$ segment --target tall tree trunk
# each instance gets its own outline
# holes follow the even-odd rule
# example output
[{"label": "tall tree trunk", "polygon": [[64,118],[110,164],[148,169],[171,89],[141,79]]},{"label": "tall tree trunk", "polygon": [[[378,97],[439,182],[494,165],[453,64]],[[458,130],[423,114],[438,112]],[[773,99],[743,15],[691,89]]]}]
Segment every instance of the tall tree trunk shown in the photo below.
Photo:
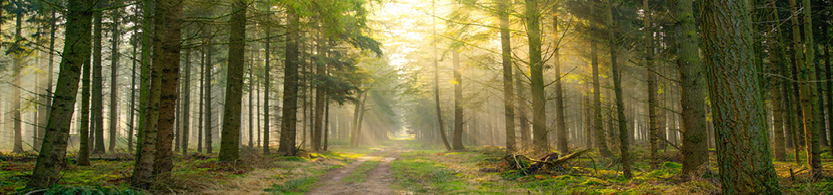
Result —
[{"label": "tall tree trunk", "polygon": [[289,156],[295,156],[296,123],[297,117],[298,79],[298,32],[299,18],[293,9],[289,9],[287,13],[287,37],[285,49],[284,92],[281,125],[281,134],[279,147],[278,151],[285,152]]},{"label": "tall tree trunk", "polygon": [[229,51],[228,55],[229,59],[226,93],[224,104],[224,110],[221,147],[218,159],[224,161],[235,161],[239,159],[240,132],[243,85],[245,49],[246,19],[247,6],[245,1],[241,0],[237,0],[232,3],[232,11],[230,20],[229,39]]},{"label": "tall tree trunk", "polygon": [[525,17],[527,29],[527,35],[529,42],[529,63],[530,71],[532,104],[533,120],[533,139],[534,151],[541,153],[548,151],[548,141],[546,123],[546,115],[545,98],[543,78],[543,66],[541,49],[540,11],[538,8],[538,0],[525,0]]},{"label": "tall tree trunk", "polygon": [[593,120],[596,143],[596,147],[599,148],[600,154],[604,157],[612,157],[611,151],[610,151],[607,146],[605,133],[602,118],[601,91],[601,85],[599,77],[599,68],[598,49],[595,41],[591,40],[591,63],[593,82]]},{"label": "tall tree trunk", "polygon": [[754,57],[750,17],[745,10],[749,9],[748,4],[725,0],[708,0],[700,3],[702,14],[701,26],[703,38],[704,56],[711,56],[706,58],[706,74],[710,81],[709,85],[710,99],[715,110],[714,115],[715,134],[717,141],[717,159],[721,183],[733,185],[722,185],[722,191],[726,194],[740,194],[744,193],[763,194],[776,194],[780,192],[777,177],[771,159],[768,142],[768,137],[764,128],[763,108],[760,104],[760,89],[756,80],[757,72],[754,67]]},{"label": "tall tree trunk", "polygon": [[454,80],[453,84],[454,88],[454,120],[454,129],[452,141],[452,149],[459,151],[465,150],[463,143],[463,122],[462,91],[462,77],[460,65],[459,53],[456,49],[452,49],[452,60]]},{"label": "tall tree trunk", "polygon": [[[131,44],[133,49],[132,54],[133,59],[132,62],[131,76],[130,95],[130,107],[128,110],[129,115],[128,126],[129,127],[127,135],[128,153],[133,153],[134,147],[133,139],[135,127],[134,127],[136,103],[135,100],[136,85],[137,59],[135,59],[137,55],[138,39],[134,38],[139,35],[138,30],[140,28],[134,28],[133,33],[131,36],[132,39]],[[134,13],[138,16],[142,13],[138,11],[138,6],[134,6]]]},{"label": "tall tree trunk", "polygon": [[[565,99],[562,85],[563,85],[561,72],[560,55],[561,41],[563,37],[559,36],[554,53],[552,60],[554,61],[555,79],[555,92],[556,130],[557,148],[562,155],[566,155],[569,151],[568,144],[568,140],[566,122],[566,116],[564,112],[564,103]],[[555,34],[559,34],[558,25],[559,21],[557,15],[557,4],[553,9],[553,25]]]},{"label": "tall tree trunk", "polygon": [[81,104],[80,115],[81,117],[79,123],[80,123],[79,134],[80,138],[78,160],[78,164],[84,166],[89,166],[90,164],[89,156],[91,151],[90,136],[90,104],[91,66],[89,58],[83,62],[81,82]]},{"label": "tall tree trunk", "polygon": [[253,130],[255,129],[254,124],[255,126],[254,120],[255,116],[254,109],[254,92],[255,94],[254,88],[256,84],[255,85],[254,74],[254,63],[253,63],[249,66],[253,66],[249,68],[249,81],[248,104],[248,123],[249,137],[248,146],[252,147],[254,143],[253,136]]},{"label": "tall tree trunk", "polygon": [[[311,140],[312,147],[311,148],[313,152],[320,152],[322,148],[321,144],[322,138],[324,111],[325,89],[323,85],[315,84],[315,93],[314,102],[315,106],[314,113],[314,122],[312,135]],[[319,21],[319,33],[317,43],[317,56],[321,61],[325,61],[328,49],[327,41],[324,36],[323,27],[324,24]],[[326,64],[315,63],[315,72],[318,77],[325,75],[325,68]],[[314,87],[311,84],[310,87]]]},{"label": "tall tree trunk", "polygon": [[[771,80],[771,86],[773,114],[774,120],[773,119],[774,149],[775,157],[777,161],[786,161],[785,140],[785,120],[783,120],[785,116],[792,117],[792,115],[785,115],[785,111],[783,108],[782,81],[780,78],[772,77]],[[782,72],[785,60],[783,48],[778,45],[781,34],[781,30],[779,26],[774,26],[771,32],[776,32],[767,34],[767,49],[771,66],[771,72],[775,74],[783,74],[786,72]],[[777,7],[773,6],[767,11],[771,14],[767,14],[767,20],[774,20],[778,19]],[[775,5],[775,0],[767,0],[770,4]]]},{"label": "tall tree trunk", "polygon": [[[155,20],[155,31],[158,42],[154,44],[154,68],[160,70],[161,81],[161,85],[152,84],[152,87],[161,87],[159,98],[159,105],[156,153],[153,172],[156,178],[169,178],[173,167],[173,155],[172,151],[173,147],[175,114],[176,103],[178,98],[177,90],[179,83],[180,62],[182,17],[183,7],[182,1],[176,0],[157,0],[157,9],[158,16]],[[152,88],[151,92],[158,91]]]},{"label": "tall tree trunk", "polygon": [[815,44],[813,36],[812,13],[811,9],[812,5],[810,0],[803,0],[803,9],[802,13],[804,21],[804,53],[805,57],[804,60],[805,64],[800,68],[803,73],[799,79],[802,83],[801,88],[801,92],[802,98],[801,102],[803,110],[805,128],[804,128],[808,161],[810,167],[811,177],[815,179],[822,177],[823,172],[821,164],[820,153],[821,153],[818,134],[822,128],[820,124],[819,115],[817,91],[816,92],[815,83],[807,82],[816,80],[815,74],[809,74],[807,73],[816,70],[814,61],[816,44]]},{"label": "tall tree trunk", "polygon": [[[648,98],[649,113],[650,151],[650,164],[652,169],[656,169],[659,163],[658,150],[658,142],[660,138],[658,136],[659,126],[658,115],[657,111],[660,110],[658,98],[657,99],[658,85],[656,75],[657,68],[653,61],[654,55],[654,48],[653,44],[654,40],[653,35],[654,29],[651,27],[652,23],[652,14],[650,10],[650,0],[643,0],[643,10],[646,10],[644,16],[646,59]],[[677,2],[678,4],[685,2]]]},{"label": "tall tree trunk", "polygon": [[[264,154],[269,154],[270,122],[270,109],[269,102],[271,82],[270,80],[271,62],[271,49],[270,51],[271,35],[270,30],[266,29],[265,32],[266,41],[265,39],[265,53],[264,76],[264,90],[263,97],[264,101],[263,108],[264,117],[263,124],[263,150]],[[260,142],[260,137],[258,137],[258,142]],[[267,11],[271,10],[267,7]],[[259,98],[257,102],[260,102]],[[257,134],[260,135],[260,133]]]},{"label": "tall tree trunk", "polygon": [[704,90],[705,82],[702,77],[704,73],[703,67],[700,58],[695,22],[693,11],[693,3],[689,0],[678,0],[676,4],[676,8],[673,12],[679,14],[675,17],[679,20],[676,30],[678,65],[680,77],[680,106],[685,109],[680,109],[682,120],[683,145],[682,152],[684,158],[682,172],[684,174],[692,174],[695,172],[708,161],[708,145],[707,140],[705,107],[706,107]]},{"label": "tall tree trunk", "polygon": [[[828,125],[830,125],[831,129],[830,133],[828,135],[829,141],[828,146],[829,144],[829,149],[833,154],[833,70],[831,69],[830,54],[830,41],[824,44],[824,49],[826,76],[826,82],[827,86],[826,97],[828,103],[827,106],[827,113],[829,113],[828,118]],[[826,33],[830,27],[826,25],[824,33],[826,37],[830,35]]]},{"label": "tall tree trunk", "polygon": [[204,48],[206,52],[205,57],[205,63],[203,69],[203,76],[204,80],[202,85],[203,89],[203,128],[201,128],[203,132],[204,145],[206,153],[213,153],[212,140],[213,133],[212,126],[212,89],[212,79],[214,64],[212,63],[213,53],[213,48],[212,37],[209,37],[211,32],[211,26],[205,28],[206,41],[205,48]]},{"label": "tall tree trunk", "polygon": [[205,114],[203,114],[205,106],[204,107],[205,94],[205,73],[207,65],[207,55],[209,47],[207,38],[208,34],[206,31],[203,31],[206,42],[202,43],[204,44],[201,52],[200,53],[200,72],[198,72],[199,76],[199,84],[200,84],[198,97],[199,101],[197,106],[198,108],[197,119],[196,124],[197,122],[197,141],[196,139],[197,147],[197,152],[202,154],[203,150],[205,128],[203,128],[204,123],[205,125],[204,118]]},{"label": "tall tree trunk", "polygon": [[[436,113],[438,125],[439,132],[443,143],[447,151],[448,150],[452,150],[451,146],[450,146],[446,137],[445,129],[443,121],[442,114],[439,97],[439,68],[437,56],[437,52],[438,50],[436,44],[432,44],[433,46],[433,55],[432,53],[434,72],[434,94]],[[436,28],[435,30],[436,19],[432,17],[432,34],[436,35]],[[435,4],[435,0],[432,0],[432,13],[436,12]]]},{"label": "tall tree trunk", "polygon": [[503,73],[504,110],[505,114],[504,118],[505,126],[505,138],[506,153],[513,153],[516,149],[516,145],[515,141],[516,137],[515,129],[514,98],[515,98],[512,78],[513,78],[511,51],[511,42],[509,28],[508,0],[496,0],[498,4],[498,19],[500,23],[500,31],[502,54],[501,52]]},{"label": "tall tree trunk", "polygon": [[[11,107],[9,107],[13,122],[14,138],[14,144],[13,153],[22,153],[24,152],[22,140],[22,121],[20,109],[21,107],[20,97],[21,83],[21,71],[23,68],[24,58],[26,54],[24,54],[20,51],[14,51],[12,54],[13,61],[12,74],[13,78],[12,85],[12,94],[10,98]],[[14,47],[23,48],[23,38],[22,33],[23,13],[17,13],[16,16],[15,39]]]},{"label": "tall tree trunk", "polygon": [[190,105],[191,97],[190,99],[191,89],[191,53],[192,49],[187,49],[185,55],[184,80],[182,90],[184,91],[182,99],[182,111],[181,120],[182,124],[181,141],[182,155],[187,156],[189,144],[190,130]]},{"label": "tall tree trunk", "polygon": [[90,58],[91,46],[91,28],[92,10],[90,1],[76,0],[69,0],[66,21],[65,42],[75,44],[64,44],[63,57],[60,66],[60,72],[50,112],[43,143],[33,172],[27,184],[25,189],[40,189],[49,187],[57,183],[61,176],[60,172],[65,163],[66,152],[70,126],[79,83],[82,64]]},{"label": "tall tree trunk", "polygon": [[[93,153],[97,153],[100,154],[105,152],[103,120],[103,95],[102,90],[103,86],[102,67],[102,32],[103,34],[102,25],[102,11],[101,10],[94,12],[94,29],[93,42],[92,81],[92,90],[91,99],[92,97],[91,113],[93,126],[92,129],[95,136]],[[97,7],[103,7],[103,2],[99,2]]]},{"label": "tall tree trunk", "polygon": [[[109,108],[110,108],[109,127],[109,151],[115,151],[115,147],[117,142],[118,136],[118,102],[117,96],[118,92],[118,70],[120,54],[119,46],[121,39],[121,32],[119,28],[121,15],[121,8],[112,9],[111,38],[111,84]],[[113,0],[112,4],[118,6],[122,5],[121,0]]]},{"label": "tall tree trunk", "polygon": [[621,77],[621,73],[617,58],[618,46],[614,28],[615,22],[613,14],[613,1],[608,0],[607,14],[608,38],[611,58],[610,60],[613,78],[615,95],[617,108],[617,116],[619,135],[619,143],[622,167],[623,167],[623,173],[624,177],[629,179],[632,178],[629,149],[627,121],[624,112],[624,106],[622,94]]}]

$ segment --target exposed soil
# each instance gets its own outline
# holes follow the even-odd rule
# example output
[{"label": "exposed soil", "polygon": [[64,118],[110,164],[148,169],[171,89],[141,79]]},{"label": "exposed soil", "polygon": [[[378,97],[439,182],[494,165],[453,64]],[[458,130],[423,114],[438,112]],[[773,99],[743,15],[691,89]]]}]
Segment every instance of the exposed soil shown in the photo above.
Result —
[{"label": "exposed soil", "polygon": [[[334,170],[327,174],[321,177],[321,186],[308,193],[311,195],[340,195],[359,194],[363,195],[380,194],[388,195],[397,193],[390,187],[393,180],[390,169],[390,163],[398,157],[399,151],[388,149],[365,156],[342,168]],[[352,174],[358,166],[368,160],[375,158],[380,158],[381,162],[372,170],[367,172],[366,179],[364,183],[350,183],[342,182],[342,179]]]}]

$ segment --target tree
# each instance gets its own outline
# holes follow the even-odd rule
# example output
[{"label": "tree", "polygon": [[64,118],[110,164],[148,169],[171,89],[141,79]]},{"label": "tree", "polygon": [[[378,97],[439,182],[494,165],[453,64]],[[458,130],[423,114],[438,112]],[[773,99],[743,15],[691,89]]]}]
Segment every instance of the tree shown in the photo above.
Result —
[{"label": "tree", "polygon": [[[773,77],[771,80],[771,87],[773,114],[774,148],[775,159],[778,161],[786,161],[786,153],[785,140],[790,139],[785,137],[785,130],[790,126],[785,126],[790,120],[784,120],[785,117],[792,116],[789,111],[789,109],[784,109],[785,98],[782,93],[787,86],[782,79]],[[786,62],[784,48],[779,46],[781,35],[780,25],[774,25],[773,29],[775,33],[767,33],[767,49],[771,65],[771,72],[778,74],[783,74],[783,68]],[[767,20],[773,20],[778,17],[777,8],[773,6],[767,10],[772,13],[767,15]],[[769,3],[774,5],[775,1],[773,0],[769,0]]]},{"label": "tree", "polygon": [[26,56],[27,50],[24,45],[25,41],[22,34],[22,28],[24,9],[20,3],[15,7],[19,10],[15,14],[16,21],[15,30],[15,40],[13,46],[7,49],[7,53],[11,54],[13,59],[12,74],[12,88],[13,88],[9,103],[12,105],[8,108],[13,121],[14,139],[14,144],[13,153],[23,153],[22,129],[21,106],[20,98],[21,84],[21,71],[24,65],[24,59]]},{"label": "tree", "polygon": [[223,126],[220,151],[218,159],[224,161],[235,161],[239,159],[239,153],[238,153],[240,142],[241,113],[243,86],[245,46],[246,22],[246,2],[242,0],[235,0],[232,5],[232,10],[231,17],[229,21],[230,26],[229,33],[229,60],[226,92],[224,109]]},{"label": "tree", "polygon": [[614,26],[616,23],[613,10],[614,5],[612,0],[608,0],[607,13],[608,39],[611,59],[610,60],[613,78],[615,98],[617,110],[616,109],[619,134],[619,143],[622,167],[623,167],[623,176],[630,179],[632,176],[630,165],[629,143],[627,125],[627,121],[624,112],[624,104],[622,95],[621,76],[620,68],[617,59],[618,46],[617,39],[615,35],[616,31]]},{"label": "tree", "polygon": [[675,31],[675,37],[677,41],[677,61],[680,73],[680,90],[681,106],[686,109],[681,109],[683,126],[682,125],[683,139],[682,153],[684,158],[682,172],[684,174],[692,174],[708,161],[708,147],[706,125],[704,84],[705,82],[702,77],[703,73],[703,67],[700,59],[696,29],[695,24],[695,19],[693,14],[692,1],[688,0],[678,0],[675,4],[675,10],[671,12],[678,14],[675,17],[678,21]]},{"label": "tree", "polygon": [[[264,77],[264,92],[263,96],[264,100],[264,105],[263,109],[264,113],[263,128],[263,154],[269,154],[270,132],[270,120],[271,116],[269,111],[271,109],[269,105],[270,99],[270,91],[271,83],[270,79],[271,63],[271,49],[270,45],[271,41],[271,37],[270,28],[265,31],[265,54]],[[267,12],[271,14],[271,6],[267,6]]]},{"label": "tree", "polygon": [[463,132],[463,118],[462,95],[462,77],[460,65],[459,53],[456,49],[452,49],[452,58],[454,81],[453,83],[454,87],[454,128],[452,143],[452,149],[458,151],[465,150],[462,140]]},{"label": "tree", "polygon": [[103,97],[102,90],[103,86],[102,69],[102,35],[103,31],[102,14],[103,16],[102,10],[104,2],[98,1],[96,6],[99,10],[94,13],[93,46],[92,72],[91,117],[91,123],[92,127],[91,129],[94,135],[94,144],[93,153],[97,153],[100,154],[105,152],[104,139],[103,116]]},{"label": "tree", "polygon": [[529,63],[530,71],[532,104],[533,118],[533,139],[534,151],[541,153],[548,151],[548,141],[546,123],[545,95],[544,91],[543,74],[543,66],[541,46],[540,13],[537,0],[525,0],[525,15],[527,35],[529,42]]},{"label": "tree", "polygon": [[298,26],[300,22],[299,18],[295,10],[290,7],[287,11],[287,23],[286,30],[287,30],[285,50],[284,88],[282,114],[280,140],[278,152],[286,152],[286,156],[295,156],[295,147],[297,110],[298,84],[298,32]]},{"label": "tree", "polygon": [[593,124],[595,135],[596,142],[596,146],[599,150],[602,157],[608,157],[612,156],[611,151],[608,149],[606,141],[604,127],[602,122],[601,101],[601,85],[599,77],[599,67],[598,50],[596,42],[593,40],[591,40],[591,66],[592,70],[593,90]]},{"label": "tree", "polygon": [[756,82],[757,72],[754,67],[754,58],[750,17],[746,12],[749,8],[747,3],[728,0],[707,0],[699,2],[702,13],[701,25],[703,40],[703,46],[706,68],[706,75],[709,80],[709,90],[714,112],[715,137],[717,144],[717,159],[721,183],[730,185],[722,185],[722,191],[726,194],[776,194],[780,192],[775,171],[771,159],[768,143],[768,137],[763,125],[765,120],[763,116],[758,83]]},{"label": "tree", "polygon": [[[121,15],[121,8],[116,8],[112,10],[111,37],[111,68],[110,99],[109,106],[110,110],[109,125],[109,146],[108,150],[112,152],[115,150],[116,142],[118,135],[118,101],[117,97],[118,91],[118,70],[120,55],[119,47],[121,36],[121,32],[119,28]],[[113,5],[119,6],[122,4],[121,0],[113,0]]]},{"label": "tree", "polygon": [[[445,127],[443,122],[442,113],[440,105],[439,94],[439,68],[437,56],[437,44],[433,44],[433,55],[432,53],[434,72],[434,95],[437,120],[437,127],[439,130],[440,136],[444,145],[447,150],[452,150],[451,146],[450,146],[446,137]],[[432,18],[432,34],[436,35],[436,31],[435,27],[436,23],[436,18]],[[432,14],[436,11],[435,5],[435,1],[432,0]]]},{"label": "tree", "polygon": [[644,20],[645,38],[645,43],[646,54],[645,61],[647,72],[647,77],[646,79],[648,91],[649,121],[650,162],[651,168],[656,168],[659,163],[658,151],[659,147],[658,142],[660,138],[658,132],[660,130],[658,121],[659,117],[658,113],[659,108],[658,89],[656,74],[657,69],[654,63],[654,51],[655,49],[653,44],[654,40],[654,30],[652,26],[652,10],[650,10],[650,0],[643,0],[643,10],[645,10]]},{"label": "tree", "polygon": [[498,18],[500,25],[501,49],[501,62],[503,70],[503,83],[504,105],[505,137],[506,153],[513,153],[516,149],[515,139],[514,110],[514,96],[512,67],[511,48],[509,25],[508,0],[496,0],[498,5]]},{"label": "tree", "polygon": [[58,182],[61,170],[66,161],[66,145],[69,135],[69,131],[79,83],[82,64],[90,58],[91,46],[91,30],[93,10],[92,1],[78,0],[69,0],[67,8],[64,51],[60,67],[60,72],[57,84],[41,149],[33,172],[25,189],[35,189],[46,188]]},{"label": "tree", "polygon": [[[558,38],[560,39],[556,39],[555,47],[557,47],[554,52],[552,59],[554,61],[555,79],[555,96],[556,127],[556,131],[557,147],[560,153],[564,155],[568,154],[569,150],[568,145],[567,132],[565,118],[566,118],[564,110],[564,98],[563,82],[564,78],[562,77],[559,51],[561,47],[561,41],[563,37]],[[553,28],[554,34],[559,34],[558,26],[559,22],[558,17],[558,5],[553,5]]]}]

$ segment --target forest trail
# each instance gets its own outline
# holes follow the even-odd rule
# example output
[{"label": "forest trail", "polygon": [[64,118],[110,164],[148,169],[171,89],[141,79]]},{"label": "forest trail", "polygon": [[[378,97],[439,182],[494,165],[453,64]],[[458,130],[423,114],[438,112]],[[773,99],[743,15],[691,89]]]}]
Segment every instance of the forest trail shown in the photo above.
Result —
[{"label": "forest trail", "polygon": [[[381,151],[370,154],[360,158],[346,166],[332,171],[322,176],[320,183],[322,185],[306,194],[313,195],[337,195],[360,194],[366,195],[381,194],[397,194],[391,187],[391,183],[394,179],[392,177],[390,163],[398,158],[400,150],[395,146],[390,148],[382,148]],[[373,165],[372,161],[379,161],[377,165],[368,171],[359,170],[363,164]],[[353,182],[344,180],[349,177],[355,178],[358,177],[365,179],[361,182]]]}]

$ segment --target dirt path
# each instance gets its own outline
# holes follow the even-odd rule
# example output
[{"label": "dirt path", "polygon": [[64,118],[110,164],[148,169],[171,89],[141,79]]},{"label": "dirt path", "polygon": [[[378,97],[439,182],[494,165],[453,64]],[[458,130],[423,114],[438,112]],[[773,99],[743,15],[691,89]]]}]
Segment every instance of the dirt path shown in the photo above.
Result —
[{"label": "dirt path", "polygon": [[[321,186],[306,194],[315,195],[341,195],[358,194],[365,195],[378,194],[382,195],[395,194],[395,191],[390,187],[393,180],[390,170],[390,163],[398,157],[398,151],[389,149],[384,151],[374,153],[360,158],[347,166],[333,171],[321,177]],[[352,174],[359,165],[371,159],[377,159],[381,162],[373,169],[367,172],[366,179],[364,183],[350,183],[342,182],[342,179]]]}]

